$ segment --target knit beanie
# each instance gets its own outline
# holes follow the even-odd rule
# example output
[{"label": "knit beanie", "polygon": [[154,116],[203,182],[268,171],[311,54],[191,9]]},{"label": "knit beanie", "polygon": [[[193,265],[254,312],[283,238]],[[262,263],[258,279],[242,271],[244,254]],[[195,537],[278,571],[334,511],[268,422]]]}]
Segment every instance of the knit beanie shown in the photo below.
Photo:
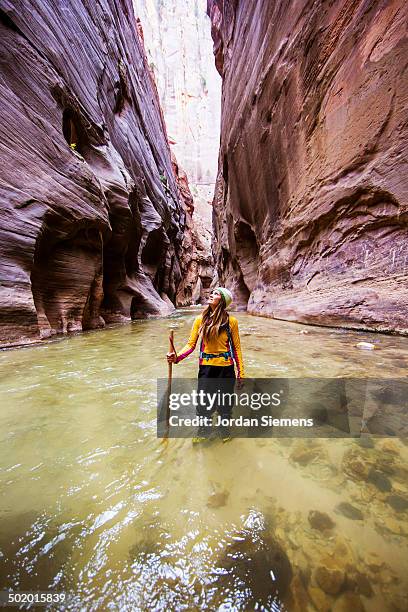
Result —
[{"label": "knit beanie", "polygon": [[227,308],[230,305],[233,300],[233,298],[232,294],[227,288],[223,287],[216,287],[215,290],[219,292],[221,295]]}]

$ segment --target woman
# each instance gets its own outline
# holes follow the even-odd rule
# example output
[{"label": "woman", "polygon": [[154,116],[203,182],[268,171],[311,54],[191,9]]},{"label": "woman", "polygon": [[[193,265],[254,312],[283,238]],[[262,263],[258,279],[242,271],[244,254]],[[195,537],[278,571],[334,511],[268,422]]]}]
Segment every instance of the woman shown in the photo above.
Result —
[{"label": "woman", "polygon": [[[237,319],[228,313],[226,309],[232,303],[232,293],[224,287],[218,287],[210,293],[208,305],[201,314],[195,319],[188,342],[178,355],[174,352],[168,352],[167,357],[168,362],[179,363],[194,351],[201,332],[198,380],[199,378],[198,393],[202,389],[206,392],[215,392],[219,390],[228,393],[233,393],[236,377],[238,381],[238,388],[242,385],[241,381],[244,377],[244,370]],[[198,416],[207,416],[212,415],[216,408],[222,419],[230,419],[232,408],[231,402],[226,401],[209,411],[205,405],[200,405],[197,409]],[[194,442],[207,438],[210,432],[210,427],[200,427]],[[230,439],[229,428],[224,425],[221,429],[223,441]],[[235,376],[234,361],[237,371]],[[214,382],[222,378],[222,382]]]}]

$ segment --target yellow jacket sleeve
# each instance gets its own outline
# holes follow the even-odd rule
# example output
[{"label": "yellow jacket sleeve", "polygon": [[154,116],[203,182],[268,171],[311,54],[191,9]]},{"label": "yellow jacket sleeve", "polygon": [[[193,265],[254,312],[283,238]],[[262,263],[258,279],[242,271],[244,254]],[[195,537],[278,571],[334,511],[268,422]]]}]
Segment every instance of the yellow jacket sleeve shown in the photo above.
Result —
[{"label": "yellow jacket sleeve", "polygon": [[176,363],[178,363],[184,359],[194,351],[198,339],[202,316],[198,316],[195,320],[187,343],[181,350],[177,355]]},{"label": "yellow jacket sleeve", "polygon": [[232,345],[233,354],[237,369],[237,378],[244,378],[245,374],[241,348],[239,332],[237,319],[234,317],[230,317],[230,322],[231,336],[233,347]]}]

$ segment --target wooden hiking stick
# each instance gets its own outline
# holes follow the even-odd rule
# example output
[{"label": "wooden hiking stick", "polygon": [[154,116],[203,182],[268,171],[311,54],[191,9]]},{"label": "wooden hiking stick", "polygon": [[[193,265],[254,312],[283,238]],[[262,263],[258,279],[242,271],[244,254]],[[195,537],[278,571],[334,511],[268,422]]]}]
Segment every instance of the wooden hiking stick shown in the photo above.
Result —
[{"label": "wooden hiking stick", "polygon": [[[164,436],[162,442],[163,443],[168,441],[169,427],[169,419],[170,415],[169,404],[169,400],[171,392],[172,376],[172,369],[173,363],[169,361],[168,366],[168,379],[166,397],[166,431]],[[174,344],[174,330],[171,330],[169,336],[169,352],[174,352],[177,358],[177,355]]]}]

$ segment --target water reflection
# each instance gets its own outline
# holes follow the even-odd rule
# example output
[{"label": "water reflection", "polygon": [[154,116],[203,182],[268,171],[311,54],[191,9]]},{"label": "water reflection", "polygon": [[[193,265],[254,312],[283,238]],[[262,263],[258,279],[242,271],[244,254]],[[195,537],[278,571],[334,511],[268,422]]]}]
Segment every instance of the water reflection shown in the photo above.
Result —
[{"label": "water reflection", "polygon": [[[0,554],[1,588],[70,590],[75,597],[64,609],[163,609],[272,609],[278,605],[289,610],[326,609],[405,610],[407,591],[407,446],[400,439],[323,440],[237,439],[226,445],[216,440],[205,448],[193,448],[190,440],[175,439],[163,446],[155,437],[156,377],[166,377],[167,330],[174,329],[178,348],[185,341],[195,313],[187,309],[166,320],[139,321],[132,324],[25,349],[1,353],[0,478],[1,491]],[[248,376],[407,377],[408,339],[310,327],[239,315]],[[177,375],[196,377],[197,361],[192,358],[175,367]],[[361,339],[376,344],[373,351],[361,351],[356,346]]]}]

